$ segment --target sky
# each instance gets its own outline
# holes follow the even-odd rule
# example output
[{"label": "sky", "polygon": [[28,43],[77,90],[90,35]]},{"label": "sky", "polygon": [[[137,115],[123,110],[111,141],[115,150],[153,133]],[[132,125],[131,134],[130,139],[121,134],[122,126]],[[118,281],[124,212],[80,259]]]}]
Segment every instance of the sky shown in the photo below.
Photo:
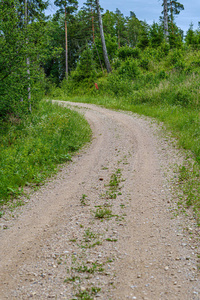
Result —
[{"label": "sky", "polygon": [[[105,0],[100,0],[100,4],[104,11],[109,10],[115,12],[116,8],[118,8],[122,12],[124,16],[130,16],[130,11],[133,11],[138,19],[142,21],[146,21],[148,24],[152,24],[153,21],[158,22],[161,15],[162,7],[162,0],[122,0],[124,1],[118,0],[113,1]],[[200,0],[179,0],[180,3],[183,4],[185,9],[176,17],[176,22],[177,26],[181,28],[185,34],[189,27],[192,22],[194,26],[193,28],[196,29],[198,28],[198,22],[200,22]],[[50,4],[50,6],[47,11],[48,14],[51,14],[55,13],[56,9],[55,5]],[[85,0],[79,0],[79,8],[82,7]],[[53,3],[53,0],[50,0],[50,3]]]}]

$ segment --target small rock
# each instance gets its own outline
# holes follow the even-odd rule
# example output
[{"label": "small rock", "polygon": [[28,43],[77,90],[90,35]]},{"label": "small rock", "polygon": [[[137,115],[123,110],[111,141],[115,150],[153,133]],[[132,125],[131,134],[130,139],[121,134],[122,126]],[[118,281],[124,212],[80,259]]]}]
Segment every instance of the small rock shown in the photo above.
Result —
[{"label": "small rock", "polygon": [[141,278],[141,274],[140,276],[138,273],[137,278]]},{"label": "small rock", "polygon": [[82,292],[87,290],[86,289],[86,288],[82,286],[81,285],[80,289]]},{"label": "small rock", "polygon": [[170,268],[167,266],[164,268],[165,270],[166,271]]}]

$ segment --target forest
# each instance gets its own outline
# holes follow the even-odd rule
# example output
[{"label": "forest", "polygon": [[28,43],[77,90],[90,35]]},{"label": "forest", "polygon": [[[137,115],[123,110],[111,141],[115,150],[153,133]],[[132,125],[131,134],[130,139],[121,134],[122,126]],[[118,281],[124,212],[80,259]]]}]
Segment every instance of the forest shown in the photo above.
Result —
[{"label": "forest", "polygon": [[138,19],[132,10],[127,18],[117,7],[115,12],[104,10],[98,0],[86,0],[85,4],[78,10],[78,0],[54,0],[58,11],[52,16],[47,16],[45,12],[49,2],[41,0],[5,0],[0,3],[0,151],[0,202],[2,206],[24,193],[24,186],[36,187],[63,162],[71,159],[71,154],[76,151],[86,142],[90,140],[91,131],[85,120],[76,113],[45,101],[47,99],[56,99],[99,104],[110,108],[127,110],[150,116],[164,123],[178,141],[179,146],[189,151],[193,161],[187,161],[178,172],[184,195],[180,201],[184,201],[185,206],[192,206],[196,214],[199,215],[200,199],[199,173],[200,167],[200,50],[200,22],[198,29],[194,30],[192,23],[186,33],[176,25],[176,17],[184,10],[184,6],[176,0],[161,0],[159,23],[148,24]]}]

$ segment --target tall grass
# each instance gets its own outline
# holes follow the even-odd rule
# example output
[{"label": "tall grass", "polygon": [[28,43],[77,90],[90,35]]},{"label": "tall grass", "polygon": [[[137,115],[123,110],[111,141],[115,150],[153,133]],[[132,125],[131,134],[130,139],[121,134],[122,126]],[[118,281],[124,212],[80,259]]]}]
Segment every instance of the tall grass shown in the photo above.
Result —
[{"label": "tall grass", "polygon": [[58,164],[62,163],[71,159],[71,154],[79,149],[85,143],[89,141],[91,132],[88,124],[84,118],[76,112],[70,110],[51,103],[41,102],[38,110],[34,112],[26,120],[13,119],[9,122],[0,124],[3,133],[0,138],[0,205],[3,205],[7,202],[23,193],[23,187],[30,185],[38,185],[49,175],[56,170]]}]

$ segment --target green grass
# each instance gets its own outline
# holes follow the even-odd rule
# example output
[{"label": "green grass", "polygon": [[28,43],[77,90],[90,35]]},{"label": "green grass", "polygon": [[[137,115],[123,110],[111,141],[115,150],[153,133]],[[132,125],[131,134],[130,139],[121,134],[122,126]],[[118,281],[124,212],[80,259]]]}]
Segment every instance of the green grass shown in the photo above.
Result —
[{"label": "green grass", "polygon": [[56,171],[59,164],[71,160],[71,155],[82,147],[85,143],[90,141],[91,131],[89,126],[85,119],[76,112],[70,110],[47,102],[41,102],[39,109],[23,120],[16,120],[0,124],[0,127],[3,129],[0,138],[0,207],[15,198],[20,196],[23,192],[24,187],[29,186],[35,186],[39,185],[49,176]]}]

